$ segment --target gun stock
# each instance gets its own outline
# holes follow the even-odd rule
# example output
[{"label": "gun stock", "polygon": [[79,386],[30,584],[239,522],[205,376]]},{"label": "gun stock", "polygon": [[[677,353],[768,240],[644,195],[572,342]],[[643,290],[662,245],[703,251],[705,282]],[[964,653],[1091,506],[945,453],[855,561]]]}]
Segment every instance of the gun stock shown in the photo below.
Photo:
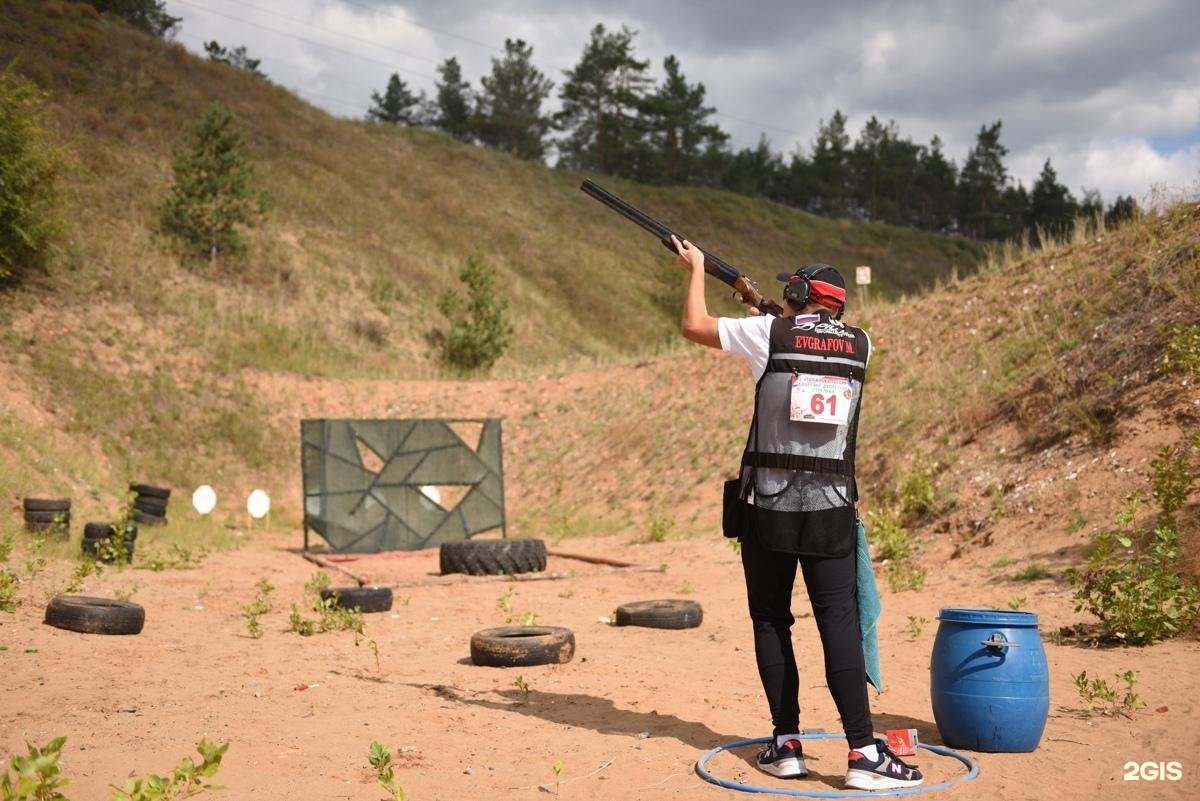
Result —
[{"label": "gun stock", "polygon": [[[784,310],[776,301],[765,298],[751,280],[740,271],[693,242],[704,255],[704,271],[732,287],[743,303],[751,306],[766,314],[782,317]],[[587,194],[656,236],[664,246],[673,253],[677,252],[671,241],[672,235],[681,240],[686,238],[589,179],[585,179],[579,188]]]}]

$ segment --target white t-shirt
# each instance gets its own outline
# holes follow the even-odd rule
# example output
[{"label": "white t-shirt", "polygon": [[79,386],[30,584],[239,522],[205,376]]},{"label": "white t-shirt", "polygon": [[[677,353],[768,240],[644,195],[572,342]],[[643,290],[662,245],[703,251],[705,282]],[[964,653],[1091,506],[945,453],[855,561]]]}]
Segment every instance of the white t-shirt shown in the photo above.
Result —
[{"label": "white t-shirt", "polygon": [[[769,315],[756,315],[739,318],[718,317],[718,330],[720,343],[723,350],[740,356],[746,360],[753,381],[757,384],[765,371],[769,354],[770,334],[771,325],[776,318]],[[819,318],[818,314],[798,315],[795,319],[797,324],[804,322],[816,322]]]}]

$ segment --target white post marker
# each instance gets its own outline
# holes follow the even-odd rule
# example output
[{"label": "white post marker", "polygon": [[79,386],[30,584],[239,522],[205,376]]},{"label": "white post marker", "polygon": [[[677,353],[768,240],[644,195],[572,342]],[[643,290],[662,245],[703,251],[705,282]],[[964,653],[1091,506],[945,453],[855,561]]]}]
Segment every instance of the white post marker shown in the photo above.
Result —
[{"label": "white post marker", "polygon": [[868,286],[871,282],[871,266],[856,266],[856,283],[859,287],[860,293],[860,302],[865,309],[867,303]]},{"label": "white post marker", "polygon": [[268,494],[259,488],[250,493],[247,499],[247,510],[253,519],[260,519],[266,516],[270,509],[270,500]]},{"label": "white post marker", "polygon": [[202,515],[207,515],[215,508],[217,497],[213,488],[209,485],[205,484],[197,488],[192,495],[192,503],[197,512]]}]

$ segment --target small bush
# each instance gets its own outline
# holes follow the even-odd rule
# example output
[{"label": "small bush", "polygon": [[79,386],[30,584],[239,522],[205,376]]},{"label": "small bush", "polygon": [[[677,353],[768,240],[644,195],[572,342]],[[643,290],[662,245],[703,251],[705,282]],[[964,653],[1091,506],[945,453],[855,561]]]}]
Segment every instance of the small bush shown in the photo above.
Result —
[{"label": "small bush", "polygon": [[902,513],[912,518],[918,518],[933,510],[936,498],[936,488],[933,480],[937,465],[922,453],[918,452],[911,470],[902,477],[899,493],[900,505]]},{"label": "small bush", "polygon": [[57,180],[62,169],[62,158],[52,139],[44,110],[46,96],[32,83],[17,75],[11,65],[0,73],[0,283],[18,283],[34,269],[42,267],[51,251],[51,244],[59,232]]},{"label": "small bush", "polygon": [[1048,577],[1050,574],[1049,570],[1042,563],[1032,563],[1016,574],[1013,578],[1018,581],[1034,581]]},{"label": "small bush", "polygon": [[1155,527],[1144,544],[1135,544],[1139,534],[1134,528],[1134,521],[1141,507],[1141,499],[1135,494],[1126,495],[1124,508],[1117,517],[1118,528],[1097,534],[1094,549],[1083,570],[1071,569],[1066,573],[1075,589],[1076,611],[1086,610],[1097,617],[1112,637],[1132,645],[1143,645],[1176,636],[1190,626],[1200,612],[1200,588],[1193,579],[1182,574],[1179,556],[1179,531],[1173,514],[1187,496],[1192,478],[1186,460],[1180,461],[1175,450],[1165,445],[1153,462],[1152,486],[1160,507]]},{"label": "small bush", "polygon": [[1177,369],[1189,373],[1193,376],[1200,377],[1200,325],[1174,325],[1167,335],[1163,356],[1163,367],[1168,370]]},{"label": "small bush", "polygon": [[885,575],[892,591],[897,593],[906,590],[919,591],[923,586],[926,574],[926,570],[913,561],[905,559],[890,562],[885,569]]},{"label": "small bush", "polygon": [[1128,670],[1122,674],[1118,674],[1114,677],[1125,685],[1124,693],[1103,679],[1097,678],[1089,679],[1086,670],[1072,677],[1080,698],[1087,706],[1090,711],[1106,715],[1120,714],[1130,718],[1132,711],[1145,706],[1139,695],[1132,690],[1137,678],[1136,671]]},{"label": "small bush", "polygon": [[870,523],[870,538],[876,546],[878,559],[882,561],[902,560],[908,558],[913,550],[910,534],[902,523],[899,509],[895,507],[886,507],[878,512],[872,511],[868,516]]},{"label": "small bush", "polygon": [[438,308],[451,322],[450,330],[441,339],[443,362],[453,368],[464,371],[487,370],[501,357],[511,341],[514,329],[507,317],[507,300],[497,292],[494,274],[489,269],[482,254],[472,253],[457,278],[467,287],[466,301],[453,290],[448,291],[439,299]]}]

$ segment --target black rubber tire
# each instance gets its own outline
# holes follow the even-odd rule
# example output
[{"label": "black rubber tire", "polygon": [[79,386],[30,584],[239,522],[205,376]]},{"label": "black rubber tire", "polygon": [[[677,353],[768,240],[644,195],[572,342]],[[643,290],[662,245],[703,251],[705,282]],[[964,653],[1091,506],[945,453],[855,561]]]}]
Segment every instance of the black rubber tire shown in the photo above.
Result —
[{"label": "black rubber tire", "polygon": [[484,539],[480,540],[467,540],[443,543],[440,547],[440,570],[442,574],[461,573],[472,575],[486,575],[513,574],[544,571],[546,566],[546,549],[544,541],[539,539]]},{"label": "black rubber tire", "polygon": [[70,511],[29,510],[24,512],[24,519],[27,524],[48,525],[55,523],[58,518],[61,518],[64,523],[69,523],[71,518]]},{"label": "black rubber tire", "polygon": [[135,509],[151,514],[160,516],[164,516],[167,508],[168,500],[151,496],[139,497],[135,498],[133,504]]},{"label": "black rubber tire", "polygon": [[69,512],[71,505],[71,500],[68,498],[52,499],[31,497],[23,498],[23,508],[25,512]]},{"label": "black rubber tire", "polygon": [[[100,551],[103,544],[107,544],[108,538],[84,538],[81,542],[81,549],[84,554],[90,555],[98,559],[102,562],[110,564],[116,560],[109,554],[101,555]],[[124,543],[125,550],[126,562],[132,564],[135,548],[135,541],[129,540]]]},{"label": "black rubber tire", "polygon": [[471,660],[475,665],[497,667],[516,667],[570,662],[575,650],[575,639],[573,631],[563,627],[533,626],[529,627],[504,627],[481,630],[472,635],[470,642]]},{"label": "black rubber tire", "polygon": [[689,600],[665,599],[633,602],[618,606],[615,615],[615,624],[619,626],[629,625],[665,629],[681,629],[698,627],[703,619],[702,607],[698,602]]},{"label": "black rubber tire", "polygon": [[145,484],[135,483],[130,483],[130,488],[137,496],[159,498],[165,500],[169,498],[171,490],[168,488]]},{"label": "black rubber tire", "polygon": [[113,599],[78,596],[61,595],[52,599],[46,609],[44,622],[49,625],[75,632],[117,635],[132,635],[142,632],[145,620],[145,612],[143,607],[135,603]]},{"label": "black rubber tire", "polygon": [[[83,535],[85,539],[103,539],[112,537],[116,535],[116,530],[112,524],[105,522],[90,522],[85,525]],[[138,532],[137,525],[130,524],[126,533],[127,539],[131,541],[136,540]]]},{"label": "black rubber tire", "polygon": [[328,588],[321,591],[320,595],[323,600],[335,598],[336,605],[345,608],[357,608],[364,613],[372,613],[389,611],[393,604],[393,593],[391,587],[372,586],[368,587],[350,587]]},{"label": "black rubber tire", "polygon": [[166,516],[151,514],[135,508],[132,513],[132,519],[138,523],[149,525],[165,525],[167,522]]}]

